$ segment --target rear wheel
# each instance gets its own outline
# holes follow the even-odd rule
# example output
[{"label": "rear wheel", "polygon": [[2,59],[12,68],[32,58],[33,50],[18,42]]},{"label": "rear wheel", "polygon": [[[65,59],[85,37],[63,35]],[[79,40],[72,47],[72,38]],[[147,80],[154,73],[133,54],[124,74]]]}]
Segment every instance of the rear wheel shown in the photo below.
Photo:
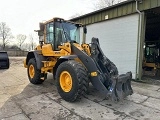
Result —
[{"label": "rear wheel", "polygon": [[45,75],[43,74],[42,74],[40,70],[37,69],[37,67],[36,60],[33,58],[29,60],[28,65],[27,71],[29,80],[32,84],[40,84],[44,82],[45,81],[40,78],[43,76]]},{"label": "rear wheel", "polygon": [[71,61],[62,62],[64,63],[60,64],[57,70],[56,75],[57,89],[60,95],[63,99],[67,101],[72,102],[76,100],[82,96],[87,90],[89,85],[88,79],[87,72],[83,66],[79,63],[73,60],[69,60]]}]

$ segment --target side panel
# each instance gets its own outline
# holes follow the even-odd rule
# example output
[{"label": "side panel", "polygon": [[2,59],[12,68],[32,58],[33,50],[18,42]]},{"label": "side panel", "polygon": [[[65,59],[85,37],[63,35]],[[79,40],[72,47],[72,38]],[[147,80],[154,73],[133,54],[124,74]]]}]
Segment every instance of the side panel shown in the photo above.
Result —
[{"label": "side panel", "polygon": [[[136,70],[136,63],[137,51],[137,47],[138,27],[138,14],[133,14],[131,15],[130,15],[114,19],[98,23],[92,24],[87,26],[87,35],[86,37],[87,43],[90,43],[93,36],[99,39],[100,45],[105,55],[117,66],[120,75],[129,71],[131,71],[133,74],[133,78],[135,78]],[[82,34],[82,29],[81,32]]]}]

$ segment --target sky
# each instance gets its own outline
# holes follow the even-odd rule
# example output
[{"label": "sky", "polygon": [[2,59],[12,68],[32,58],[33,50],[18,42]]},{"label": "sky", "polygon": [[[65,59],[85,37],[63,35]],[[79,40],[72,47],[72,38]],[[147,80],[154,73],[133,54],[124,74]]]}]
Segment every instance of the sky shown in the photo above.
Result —
[{"label": "sky", "polygon": [[[86,14],[91,12],[95,10],[94,7],[98,0],[0,0],[0,22],[6,22],[6,23],[11,30],[12,34],[13,34],[14,38],[11,43],[12,43],[16,44],[16,36],[19,34],[23,34],[29,36],[29,34],[31,34],[35,36],[34,38],[36,38],[36,43],[38,43],[38,39],[37,41],[38,35],[33,31],[39,29],[39,22],[43,22],[51,19],[54,17],[58,17],[63,18],[67,20],[71,18],[70,17],[78,13],[79,14]],[[28,36],[25,42],[29,41],[29,37]],[[123,0],[122,0],[120,1],[125,1]]]},{"label": "sky", "polygon": [[42,22],[53,18],[54,17],[60,17],[66,19],[68,19],[73,15],[77,13],[82,13],[84,14],[93,11],[93,2],[90,2],[93,0],[0,0],[1,5],[0,6],[0,22],[6,22],[6,24],[10,27],[13,34],[13,35],[22,34],[28,35],[34,32],[34,30],[40,29],[39,28],[39,22]]}]

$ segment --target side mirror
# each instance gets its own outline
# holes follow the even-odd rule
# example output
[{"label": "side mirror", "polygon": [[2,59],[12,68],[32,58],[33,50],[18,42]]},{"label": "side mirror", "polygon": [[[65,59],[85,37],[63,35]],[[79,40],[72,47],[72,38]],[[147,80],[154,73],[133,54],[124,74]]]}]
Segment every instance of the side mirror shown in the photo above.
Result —
[{"label": "side mirror", "polygon": [[83,26],[83,30],[84,34],[87,34],[87,27],[85,26]]},{"label": "side mirror", "polygon": [[38,36],[43,36],[44,32],[43,34],[43,31],[39,30],[38,32]]}]

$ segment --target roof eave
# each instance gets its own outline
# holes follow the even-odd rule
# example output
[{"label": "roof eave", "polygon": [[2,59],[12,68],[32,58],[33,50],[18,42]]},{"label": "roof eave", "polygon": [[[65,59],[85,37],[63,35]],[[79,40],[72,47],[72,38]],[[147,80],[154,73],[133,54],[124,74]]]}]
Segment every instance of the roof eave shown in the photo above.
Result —
[{"label": "roof eave", "polygon": [[97,10],[87,14],[85,14],[81,16],[79,16],[68,20],[73,21],[87,16],[92,15],[96,13],[101,12],[105,10],[106,10],[119,6],[130,3],[131,2],[136,1],[134,0],[126,0],[128,1],[121,2],[117,4],[107,7]]}]

